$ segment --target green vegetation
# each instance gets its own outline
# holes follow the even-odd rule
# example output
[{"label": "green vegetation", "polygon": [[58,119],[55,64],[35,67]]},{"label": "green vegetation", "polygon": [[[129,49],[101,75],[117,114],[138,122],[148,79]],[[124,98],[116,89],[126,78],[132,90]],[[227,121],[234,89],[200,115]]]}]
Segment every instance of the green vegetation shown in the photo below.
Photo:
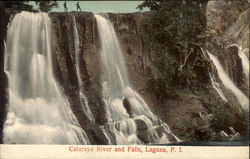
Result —
[{"label": "green vegetation", "polygon": [[184,121],[182,125],[176,125],[175,131],[176,130],[178,136],[187,140],[188,141],[216,141],[229,140],[230,136],[229,138],[225,138],[220,135],[220,134],[223,130],[225,132],[229,135],[234,135],[229,129],[229,127],[234,127],[235,131],[240,133],[241,137],[241,139],[248,138],[248,121],[249,117],[248,113],[243,110],[239,107],[233,104],[225,103],[219,103],[215,104],[210,101],[209,103],[203,103],[203,104],[213,116],[211,119],[205,120],[200,117],[201,116],[196,115],[190,120]]},{"label": "green vegetation", "polygon": [[206,36],[206,18],[205,14],[207,1],[202,0],[190,1],[175,1],[171,0],[159,1],[153,1],[147,0],[142,4],[137,7],[141,9],[147,7],[152,10],[149,17],[145,21],[143,27],[142,35],[144,39],[153,51],[154,53],[154,63],[161,73],[160,79],[154,81],[161,85],[160,87],[168,88],[172,87],[179,88],[194,88],[202,83],[206,83],[209,79],[206,72],[209,67],[204,61],[200,47],[205,46]]},{"label": "green vegetation", "polygon": [[[210,83],[209,73],[211,68],[211,65],[207,59],[205,61],[201,48],[206,46],[206,40],[209,40],[216,35],[213,31],[207,29],[207,19],[206,12],[207,0],[184,0],[180,1],[168,0],[159,1],[151,0],[145,0],[142,4],[137,7],[141,10],[146,7],[150,8],[151,12],[144,22],[141,34],[146,44],[152,49],[154,65],[157,67],[161,74],[159,78],[149,80],[148,85],[149,89],[155,94],[159,101],[163,101],[167,99],[181,100],[180,92],[186,92],[198,96],[201,100],[205,100],[207,98],[206,102],[202,101],[202,104],[208,113],[214,115],[214,118],[210,120],[203,119],[199,115],[195,114],[191,118],[191,120],[183,121],[183,124],[175,125],[174,129],[177,136],[186,140],[197,140],[201,141],[216,140],[223,140],[223,137],[219,136],[222,130],[230,134],[229,127],[233,127],[243,137],[248,136],[248,115],[237,104],[232,102],[228,103],[219,102],[212,98],[210,98],[206,91]],[[224,17],[222,26],[219,24],[217,25],[223,28],[218,29],[222,30],[232,22]],[[233,14],[228,7],[227,13]],[[232,17],[236,20],[237,15]]]},{"label": "green vegetation", "polygon": [[221,104],[207,104],[207,108],[213,113],[215,114],[216,118],[217,119],[211,122],[211,127],[218,132],[222,130],[228,131],[228,127],[233,127],[236,131],[240,133],[241,135],[246,136],[248,133],[246,128],[248,127],[248,113],[246,112],[242,109],[241,108],[229,103],[225,103]]},{"label": "green vegetation", "polygon": [[9,10],[16,11],[26,10],[24,11],[36,11],[33,8],[33,6],[29,4],[26,3],[29,1],[1,1],[0,5],[1,7],[1,12],[2,12],[4,8],[5,11]]},{"label": "green vegetation", "polygon": [[58,3],[55,1],[36,1],[35,3],[39,6],[39,10],[34,9],[32,5],[28,3],[30,1],[1,1],[0,6],[1,4],[1,9],[9,10],[14,11],[31,11],[35,12],[39,11],[46,12],[52,11],[50,10],[54,7],[58,7]]},{"label": "green vegetation", "polygon": [[58,3],[55,1],[36,1],[36,3],[39,7],[39,10],[43,12],[47,12],[51,11],[52,8],[57,7],[58,7]]}]

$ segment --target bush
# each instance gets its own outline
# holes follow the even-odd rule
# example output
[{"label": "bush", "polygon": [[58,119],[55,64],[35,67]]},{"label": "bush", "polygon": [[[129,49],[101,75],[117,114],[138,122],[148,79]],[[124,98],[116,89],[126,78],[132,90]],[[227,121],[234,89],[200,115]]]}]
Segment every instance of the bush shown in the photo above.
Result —
[{"label": "bush", "polygon": [[227,103],[223,104],[217,105],[212,105],[210,109],[215,115],[217,120],[213,121],[211,124],[211,125],[214,129],[218,131],[224,130],[228,131],[228,127],[233,127],[236,131],[245,136],[247,134],[248,120],[248,113],[246,112],[242,109],[234,105]]}]

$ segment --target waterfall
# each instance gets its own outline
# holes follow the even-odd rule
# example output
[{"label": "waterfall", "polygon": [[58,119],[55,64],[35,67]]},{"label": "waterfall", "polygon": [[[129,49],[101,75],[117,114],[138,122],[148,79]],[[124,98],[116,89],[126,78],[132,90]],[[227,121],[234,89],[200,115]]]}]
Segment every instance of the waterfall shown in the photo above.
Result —
[{"label": "waterfall", "polygon": [[221,98],[222,99],[227,102],[227,100],[225,96],[219,86],[219,85],[218,81],[217,83],[213,74],[209,73],[209,74],[213,88],[217,91]]},{"label": "waterfall", "polygon": [[89,141],[85,133],[79,124],[70,108],[67,98],[63,95],[63,91],[59,86],[55,79],[53,72],[53,63],[51,45],[51,24],[50,19],[46,13],[37,13],[21,12],[14,17],[8,28],[7,35],[5,58],[7,61],[5,67],[5,71],[8,75],[9,81],[9,102],[7,118],[4,124],[4,143],[15,144],[89,144]]},{"label": "waterfall", "polygon": [[224,85],[225,85],[225,87],[231,90],[238,99],[238,100],[240,104],[244,109],[249,110],[249,100],[247,96],[238,88],[237,87],[227,75],[222,66],[219,62],[217,58],[213,55],[211,53],[207,52],[210,58],[213,62],[217,69],[219,76],[219,77]]},{"label": "waterfall", "polygon": [[[112,23],[108,19],[106,14],[104,18],[102,15],[95,14],[101,45],[101,50],[100,50],[102,66],[102,75],[101,79],[103,88],[103,100],[105,104],[106,108],[106,116],[108,119],[110,130],[115,134],[116,138],[117,144],[126,144],[169,143],[168,137],[166,136],[171,135],[177,142],[178,139],[172,135],[170,130],[166,124],[161,122],[151,111],[146,103],[140,95],[131,88],[127,70],[125,62],[121,48]],[[148,131],[145,135],[147,139],[147,143],[141,141],[138,136],[141,132],[138,130],[141,129]],[[159,132],[160,128],[162,128],[162,132],[160,134]]]},{"label": "waterfall", "polygon": [[[217,82],[215,77],[213,76],[215,75],[209,72],[209,76],[210,76],[211,83],[213,87],[217,92],[223,101],[224,100],[226,103],[227,101],[227,99],[223,93],[220,87],[218,82]],[[204,48],[200,48],[205,58],[208,59],[208,58],[203,49]]]},{"label": "waterfall", "polygon": [[241,49],[239,52],[239,57],[241,58],[243,70],[245,75],[246,75],[248,83],[249,83],[249,61],[247,57],[244,53],[244,51],[243,53]]},{"label": "waterfall", "polygon": [[74,34],[74,38],[75,38],[74,42],[75,46],[75,58],[76,70],[78,83],[79,89],[79,95],[82,108],[82,109],[86,115],[89,119],[89,120],[94,122],[94,118],[91,112],[88,104],[88,100],[84,93],[82,82],[80,70],[80,55],[79,40],[79,36],[77,28],[76,19],[75,21],[75,17],[73,14],[73,18]]}]

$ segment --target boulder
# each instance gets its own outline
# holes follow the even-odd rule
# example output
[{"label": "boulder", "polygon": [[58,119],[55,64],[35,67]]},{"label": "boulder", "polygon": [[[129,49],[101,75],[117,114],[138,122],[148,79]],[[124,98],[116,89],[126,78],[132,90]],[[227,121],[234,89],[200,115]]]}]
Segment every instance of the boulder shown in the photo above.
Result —
[{"label": "boulder", "polygon": [[124,107],[125,108],[127,113],[128,113],[131,118],[134,117],[133,113],[132,112],[132,108],[128,98],[127,97],[123,99],[122,103]]},{"label": "boulder", "polygon": [[148,128],[146,124],[143,120],[139,119],[135,119],[135,122],[137,127],[137,131],[146,131]]}]

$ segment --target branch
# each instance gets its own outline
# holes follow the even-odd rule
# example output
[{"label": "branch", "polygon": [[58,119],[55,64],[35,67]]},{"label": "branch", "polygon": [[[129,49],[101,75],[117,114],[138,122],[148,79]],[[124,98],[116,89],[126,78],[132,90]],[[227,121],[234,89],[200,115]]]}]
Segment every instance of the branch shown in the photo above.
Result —
[{"label": "branch", "polygon": [[180,66],[178,69],[178,70],[182,70],[182,69],[185,65],[189,56],[193,51],[193,48],[192,47],[188,54],[186,51],[185,56],[184,62],[183,65],[181,61]]}]

